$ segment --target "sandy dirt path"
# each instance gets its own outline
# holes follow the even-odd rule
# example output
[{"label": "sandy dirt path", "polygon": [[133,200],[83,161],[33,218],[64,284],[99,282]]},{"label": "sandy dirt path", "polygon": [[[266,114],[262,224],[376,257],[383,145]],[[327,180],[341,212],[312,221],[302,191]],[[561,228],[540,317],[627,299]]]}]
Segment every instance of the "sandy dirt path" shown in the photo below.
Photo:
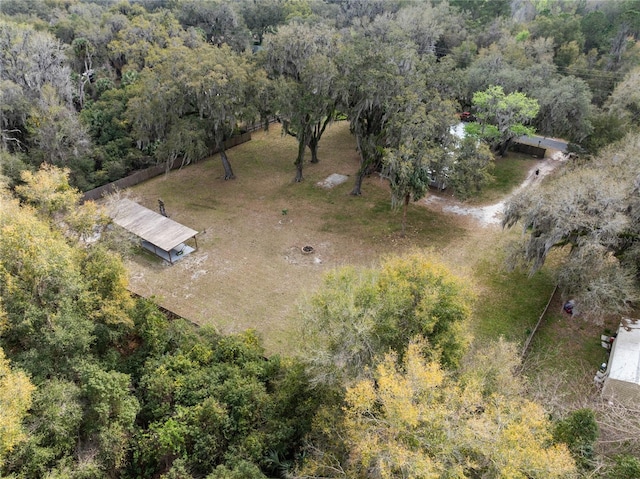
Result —
[{"label": "sandy dirt path", "polygon": [[523,189],[531,186],[538,182],[557,168],[560,164],[566,160],[567,156],[561,152],[556,152],[552,156],[541,161],[529,170],[528,174],[524,181],[504,199],[497,203],[485,206],[471,207],[467,206],[463,203],[451,198],[431,194],[421,202],[425,205],[437,211],[475,218],[479,224],[484,227],[495,225],[499,225],[501,222],[505,204],[511,197]]}]

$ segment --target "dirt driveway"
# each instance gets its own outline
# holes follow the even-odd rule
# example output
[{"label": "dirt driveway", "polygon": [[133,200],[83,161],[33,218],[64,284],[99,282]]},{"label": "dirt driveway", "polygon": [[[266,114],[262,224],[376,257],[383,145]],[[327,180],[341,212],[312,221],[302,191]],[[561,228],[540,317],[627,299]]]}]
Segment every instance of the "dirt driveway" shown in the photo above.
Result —
[{"label": "dirt driveway", "polygon": [[432,194],[423,200],[424,204],[431,208],[441,212],[470,217],[476,220],[480,226],[486,227],[492,225],[496,225],[501,223],[505,204],[511,196],[525,188],[533,186],[543,178],[548,175],[563,162],[566,160],[566,155],[561,152],[554,152],[550,157],[543,160],[530,169],[526,178],[511,194],[499,202],[481,207],[469,207],[449,197],[440,196]]}]

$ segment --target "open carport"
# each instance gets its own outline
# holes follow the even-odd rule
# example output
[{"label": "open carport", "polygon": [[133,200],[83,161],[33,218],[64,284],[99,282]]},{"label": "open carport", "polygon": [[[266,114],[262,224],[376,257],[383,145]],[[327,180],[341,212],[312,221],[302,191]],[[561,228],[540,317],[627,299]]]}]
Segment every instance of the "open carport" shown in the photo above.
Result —
[{"label": "open carport", "polygon": [[[141,238],[143,247],[171,264],[197,249],[197,240],[196,236],[198,232],[128,199],[120,199],[109,208],[109,214],[115,224]],[[193,237],[195,248],[185,243]]]}]

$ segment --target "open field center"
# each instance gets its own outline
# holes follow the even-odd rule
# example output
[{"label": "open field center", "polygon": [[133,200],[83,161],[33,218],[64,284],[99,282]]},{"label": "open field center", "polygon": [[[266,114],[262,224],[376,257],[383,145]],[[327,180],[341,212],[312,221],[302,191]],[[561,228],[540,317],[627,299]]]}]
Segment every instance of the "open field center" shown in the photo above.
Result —
[{"label": "open field center", "polygon": [[[546,269],[530,278],[525,271],[508,272],[504,267],[503,246],[520,231],[503,231],[498,222],[487,223],[470,214],[457,214],[442,206],[460,205],[445,192],[410,205],[406,237],[400,237],[401,213],[390,210],[390,194],[385,181],[374,175],[365,179],[361,198],[350,195],[358,165],[358,154],[346,121],[330,126],[320,143],[319,164],[305,164],[303,183],[293,183],[296,139],[281,135],[280,125],[273,125],[269,132],[255,132],[251,141],[227,151],[237,179],[224,182],[220,159],[216,156],[139,185],[131,190],[131,197],[150,209],[157,209],[158,199],[163,199],[170,218],[198,231],[198,250],[171,266],[149,253],[140,253],[127,260],[132,291],[149,298],[153,296],[160,305],[200,325],[214,325],[221,333],[234,333],[250,328],[257,330],[268,353],[294,354],[297,349],[300,327],[296,314],[298,305],[321,285],[325,271],[344,265],[375,266],[384,255],[398,255],[418,249],[427,249],[457,275],[467,279],[477,298],[471,330],[478,341],[500,336],[522,343],[538,319],[553,290],[552,276]],[[557,350],[562,347],[562,341],[577,342],[571,349],[587,358],[578,366],[597,367],[601,352],[590,343],[598,344],[599,330],[589,325],[573,325],[562,335],[563,322],[573,321],[560,314],[558,304],[552,306],[551,322],[542,332],[554,353],[553,362],[558,366]],[[496,162],[495,183],[478,199],[462,206],[472,209],[494,204],[527,179],[541,161],[513,154]],[[317,185],[333,173],[347,176],[349,180],[330,189]],[[311,254],[302,253],[305,246],[314,248]],[[548,330],[556,325],[561,327],[554,333]]]}]

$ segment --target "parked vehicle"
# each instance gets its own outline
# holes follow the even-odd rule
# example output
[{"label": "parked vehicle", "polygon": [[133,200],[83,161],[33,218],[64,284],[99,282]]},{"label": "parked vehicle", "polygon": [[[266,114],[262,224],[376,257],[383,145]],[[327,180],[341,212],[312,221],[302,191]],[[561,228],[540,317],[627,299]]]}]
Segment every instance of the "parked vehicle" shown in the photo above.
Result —
[{"label": "parked vehicle", "polygon": [[466,122],[471,122],[476,120],[475,116],[470,112],[466,111],[465,111],[459,114],[459,116],[460,120]]}]

